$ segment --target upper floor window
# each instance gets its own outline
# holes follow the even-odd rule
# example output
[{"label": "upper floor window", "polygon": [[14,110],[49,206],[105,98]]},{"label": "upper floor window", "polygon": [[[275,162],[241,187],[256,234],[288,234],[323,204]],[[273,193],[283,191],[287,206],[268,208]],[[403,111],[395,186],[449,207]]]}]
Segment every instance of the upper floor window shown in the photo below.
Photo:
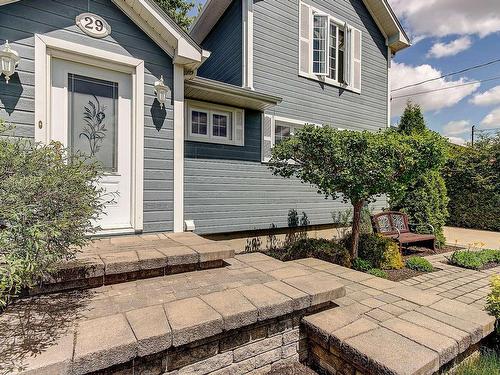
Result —
[{"label": "upper floor window", "polygon": [[241,109],[194,101],[188,101],[186,121],[186,140],[244,146],[244,110]]},{"label": "upper floor window", "polygon": [[301,1],[300,5],[299,32],[299,75],[323,81],[328,84],[338,85],[357,92],[361,91],[361,41],[362,35],[361,31],[352,26],[314,8]]}]

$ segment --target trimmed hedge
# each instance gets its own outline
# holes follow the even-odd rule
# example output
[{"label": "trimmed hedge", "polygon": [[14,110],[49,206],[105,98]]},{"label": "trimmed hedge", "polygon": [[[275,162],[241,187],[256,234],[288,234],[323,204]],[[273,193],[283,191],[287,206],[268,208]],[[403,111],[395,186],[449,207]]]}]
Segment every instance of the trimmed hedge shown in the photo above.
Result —
[{"label": "trimmed hedge", "polygon": [[448,207],[450,215],[446,225],[487,230],[500,231],[500,133],[494,137],[481,139],[472,147],[453,146],[450,150],[450,158],[443,172],[450,200]]},{"label": "trimmed hedge", "polygon": [[[389,269],[399,269],[403,268],[403,260],[397,244],[392,239],[376,234],[361,234],[360,236],[358,252],[359,258],[368,261],[374,268]],[[348,236],[343,240],[343,243],[346,248],[350,248],[351,238],[352,237]]]}]

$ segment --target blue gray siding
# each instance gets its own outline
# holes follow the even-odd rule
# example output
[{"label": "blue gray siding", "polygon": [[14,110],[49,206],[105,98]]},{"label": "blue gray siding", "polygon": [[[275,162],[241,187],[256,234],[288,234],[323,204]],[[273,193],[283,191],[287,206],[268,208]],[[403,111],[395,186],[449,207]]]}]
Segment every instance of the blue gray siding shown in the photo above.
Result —
[{"label": "blue gray siding", "polygon": [[[8,85],[0,78],[0,118],[15,124],[18,136],[34,138],[34,33],[44,34],[66,40],[145,60],[145,73],[144,164],[144,231],[167,231],[173,228],[173,162],[173,110],[171,104],[167,104],[165,111],[159,110],[155,97],[153,84],[162,73],[167,84],[172,88],[173,75],[172,60],[134,24],[109,0],[43,0],[25,0],[0,7],[0,37],[12,43],[12,47],[20,53],[21,59],[18,71]],[[88,11],[98,14],[105,18],[112,28],[112,34],[101,40],[85,36],[75,24],[75,17],[79,14]]]},{"label": "blue gray siding", "polygon": [[256,90],[283,97],[283,102],[268,113],[299,120],[349,129],[367,129],[376,130],[387,126],[387,51],[384,38],[368,11],[361,0],[306,0],[309,4],[347,22],[362,31],[362,69],[361,94],[355,93],[298,76],[298,54],[299,0],[263,0],[254,3],[254,85]]},{"label": "blue gray siding", "polygon": [[242,0],[234,0],[219,21],[201,44],[204,49],[212,52],[211,57],[198,69],[198,75],[204,77],[213,79],[235,85],[242,86]]},{"label": "blue gray siding", "polygon": [[[387,59],[385,41],[361,0],[311,1],[316,6],[348,22],[363,32],[362,51],[362,93],[357,94],[298,76],[298,0],[263,0],[254,2],[254,85],[256,90],[283,97],[283,102],[268,113],[313,123],[328,123],[338,127],[353,129],[377,129],[385,127],[387,119]],[[314,188],[295,179],[285,179],[273,176],[266,165],[259,162],[260,156],[261,128],[246,118],[245,148],[235,148],[191,142],[186,143],[185,180],[185,218],[195,220],[197,233],[215,233],[269,228],[273,225],[286,228],[289,210],[296,209],[300,216],[304,211],[312,224],[332,224],[332,213],[344,211],[350,207],[340,201],[325,200]],[[227,48],[212,50],[212,56],[208,61],[226,61]],[[217,28],[228,30],[232,21],[226,18],[219,21]],[[237,36],[226,33],[217,43],[224,45]],[[372,206],[377,210],[387,204],[384,198]],[[247,152],[253,145],[258,146],[259,152]]]},{"label": "blue gray siding", "polygon": [[[266,164],[260,163],[261,155],[260,146],[261,138],[261,112],[246,110],[245,115],[245,146],[241,147],[195,142],[186,142],[185,155],[185,219],[195,220],[196,232],[202,234],[252,230],[257,229],[269,229],[272,225],[285,228],[288,224],[288,212],[294,208],[301,216],[304,211],[313,225],[332,223],[332,213],[343,211],[350,207],[339,201],[325,200],[323,196],[318,194],[314,188],[295,179],[286,179],[272,175]],[[380,201],[375,207],[381,207],[384,202]]]}]

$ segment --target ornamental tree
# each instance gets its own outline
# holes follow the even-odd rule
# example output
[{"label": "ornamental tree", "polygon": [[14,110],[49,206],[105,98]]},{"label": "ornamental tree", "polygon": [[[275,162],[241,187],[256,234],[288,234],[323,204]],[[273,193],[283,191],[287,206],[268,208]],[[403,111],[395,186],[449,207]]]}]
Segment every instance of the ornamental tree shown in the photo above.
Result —
[{"label": "ornamental tree", "polygon": [[360,229],[361,212],[364,205],[375,200],[377,196],[385,194],[392,196],[400,196],[414,179],[424,172],[442,165],[445,159],[442,137],[432,132],[408,135],[389,129],[379,132],[339,130],[326,126],[320,127],[306,125],[293,136],[277,144],[273,149],[270,167],[274,174],[287,178],[296,177],[303,182],[315,186],[320,194],[324,194],[326,198],[335,199],[339,198],[353,206],[352,232],[352,246],[350,250],[352,259],[357,258]]}]

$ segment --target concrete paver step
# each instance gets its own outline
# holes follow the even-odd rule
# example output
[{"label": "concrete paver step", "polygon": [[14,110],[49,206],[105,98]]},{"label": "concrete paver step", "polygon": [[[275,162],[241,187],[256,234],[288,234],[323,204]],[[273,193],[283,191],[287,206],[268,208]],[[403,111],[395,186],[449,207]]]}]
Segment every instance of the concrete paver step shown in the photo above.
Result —
[{"label": "concrete paver step", "polygon": [[[271,274],[252,267],[255,255],[249,254],[227,259],[226,267],[165,276],[98,287],[90,290],[69,291],[27,298],[9,307],[0,317],[0,331],[9,333],[0,341],[0,370],[8,369],[13,374],[86,374],[126,362],[138,357],[143,357],[188,344],[232,330],[324,304],[345,295],[345,288],[333,275],[312,270],[310,275],[277,280]],[[261,257],[260,261],[267,259],[277,267],[288,267],[287,263],[276,264],[274,259]]]},{"label": "concrete paver step", "polygon": [[152,235],[136,236],[131,236],[97,239],[79,253],[76,259],[62,263],[55,274],[46,277],[42,284],[30,291],[30,295],[73,289],[89,288],[111,284],[202,269],[219,267],[223,266],[223,259],[232,258],[235,254],[234,250],[227,245],[206,239],[192,233],[165,233]]}]

